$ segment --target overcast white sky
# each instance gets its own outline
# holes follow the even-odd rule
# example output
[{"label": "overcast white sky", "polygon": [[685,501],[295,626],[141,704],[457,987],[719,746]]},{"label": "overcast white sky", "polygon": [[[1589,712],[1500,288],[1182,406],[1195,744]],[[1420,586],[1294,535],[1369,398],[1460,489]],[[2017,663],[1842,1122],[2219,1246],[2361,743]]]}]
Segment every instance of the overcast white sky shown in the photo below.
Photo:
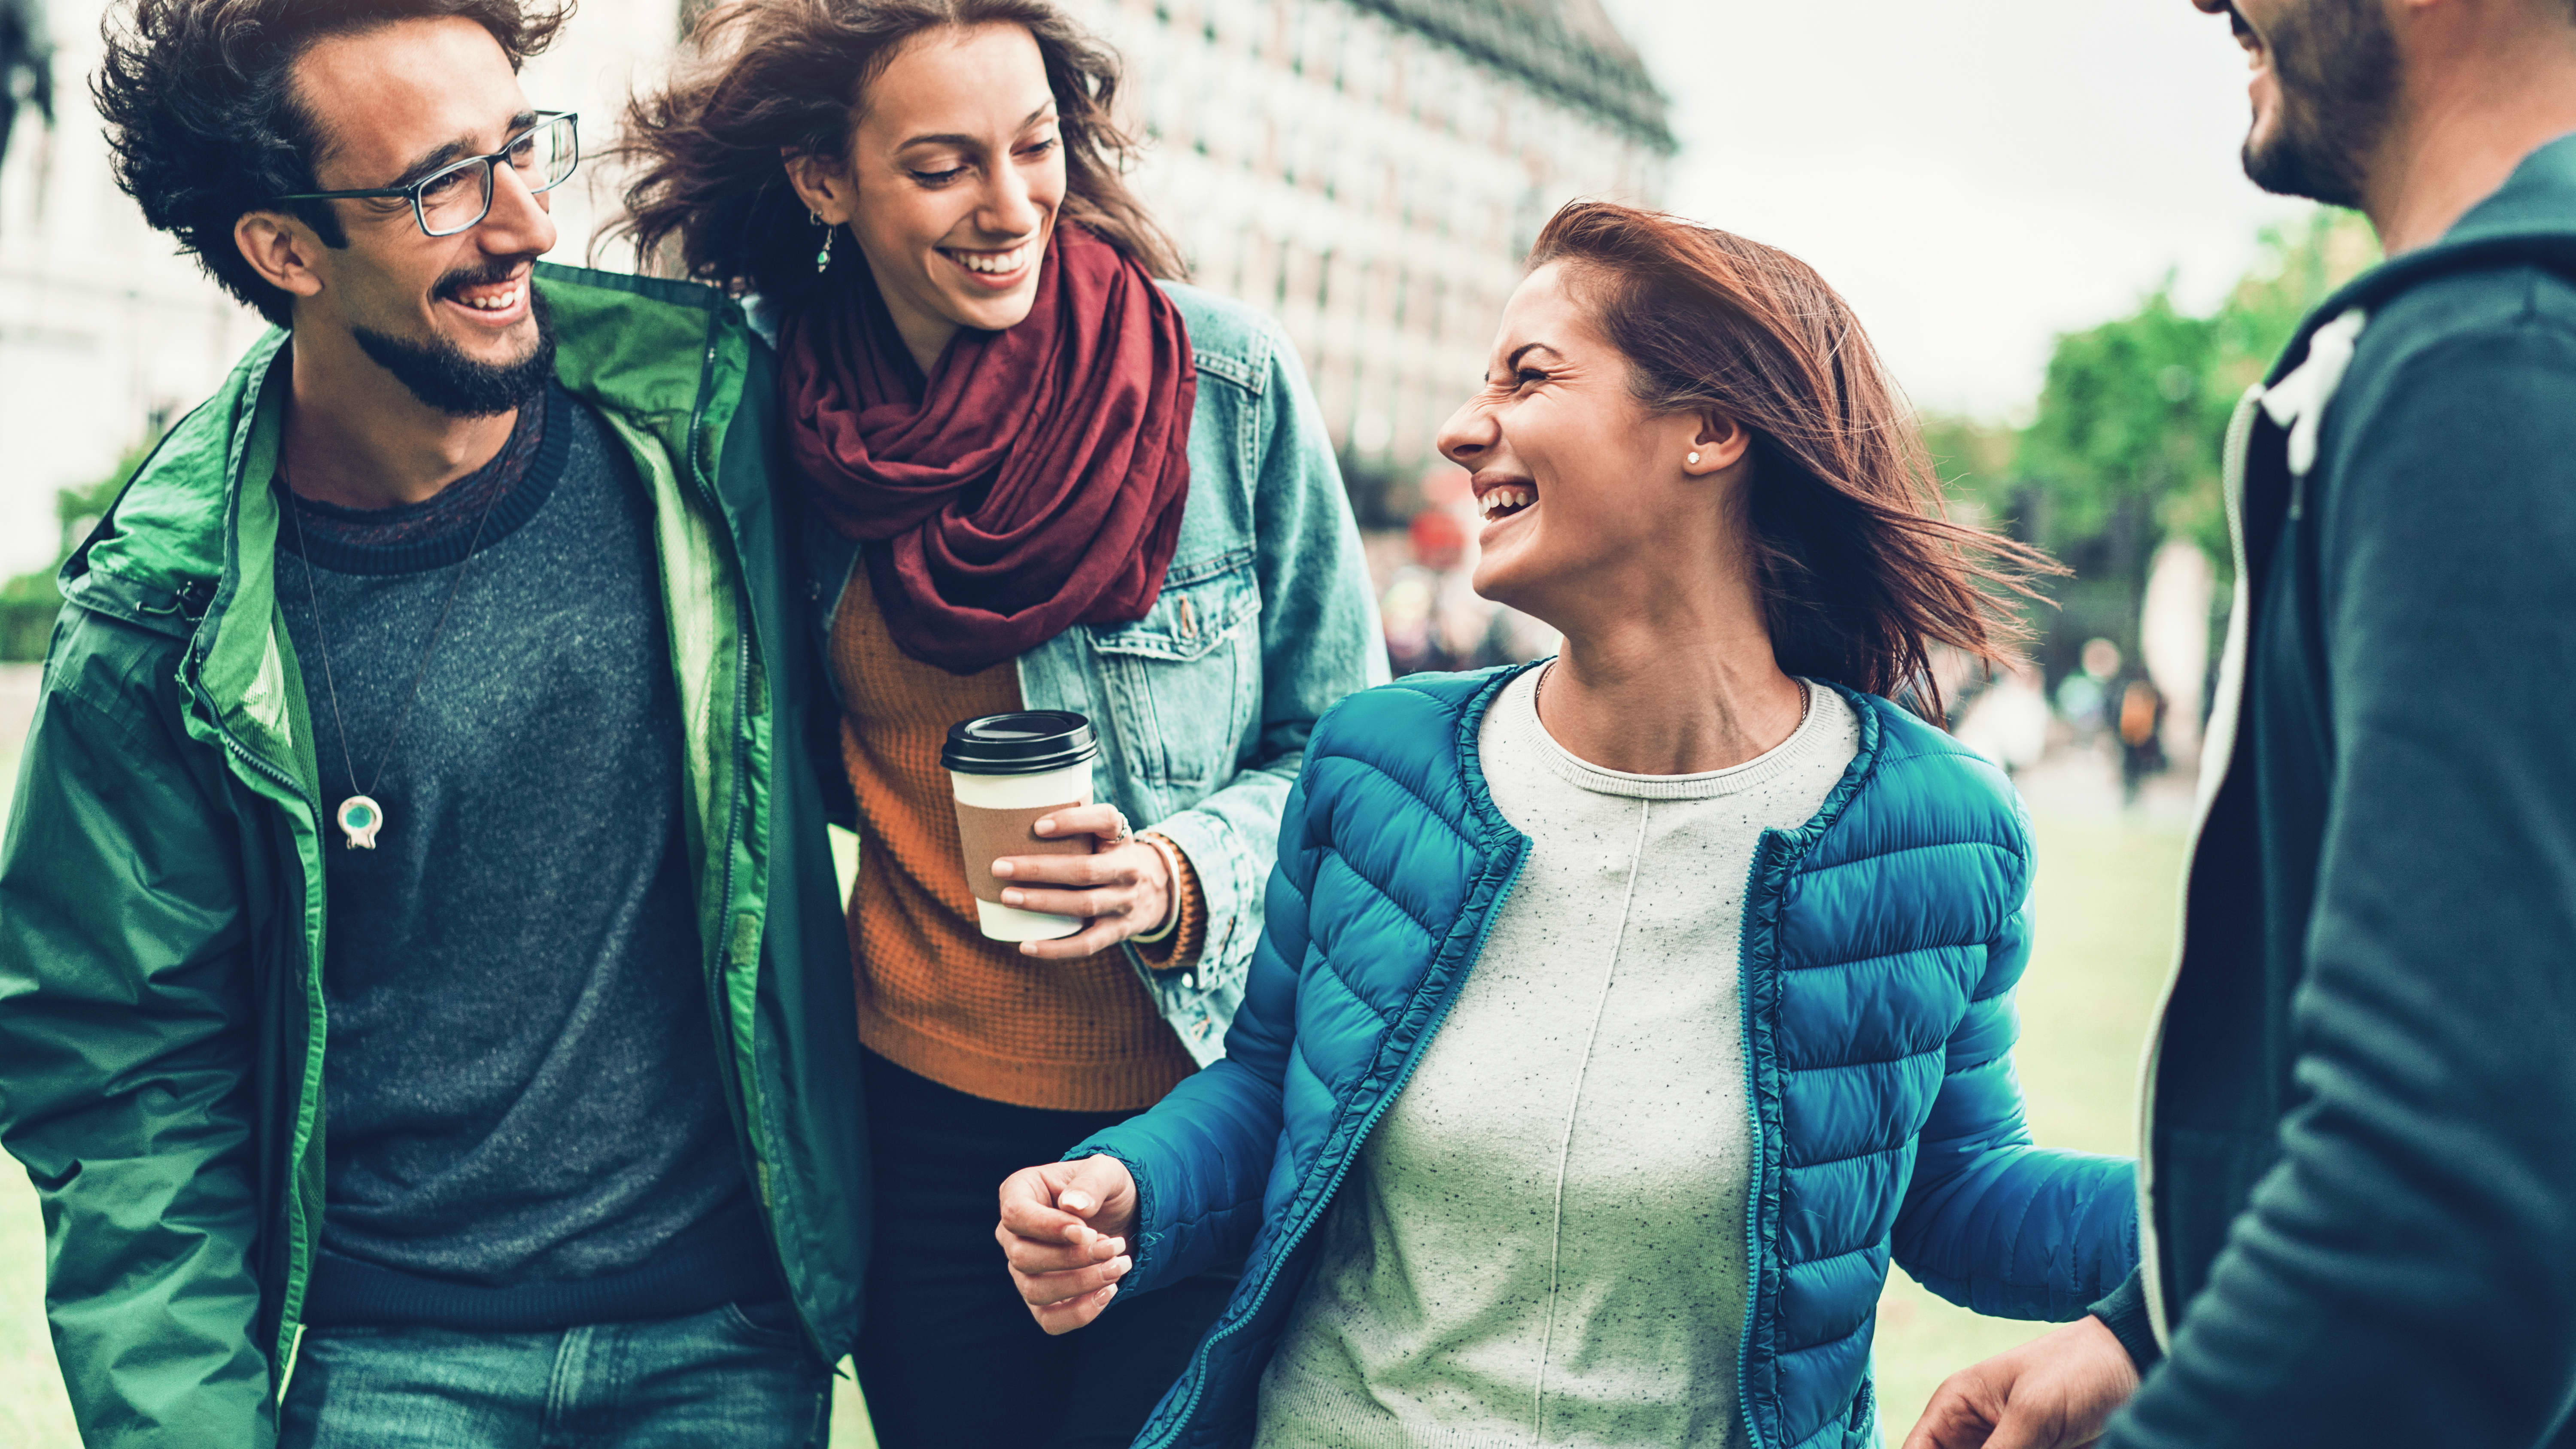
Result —
[{"label": "overcast white sky", "polygon": [[2211,307],[2252,260],[2258,228],[2304,210],[2245,182],[2235,156],[2247,119],[2244,61],[2223,20],[2169,0],[1603,0],[1676,103],[1674,126],[1683,143],[1668,204],[1680,213],[1783,247],[1810,262],[1851,301],[1909,393],[1924,407],[2012,417],[2035,397],[2053,336],[2126,312],[2173,268],[2188,306]]}]

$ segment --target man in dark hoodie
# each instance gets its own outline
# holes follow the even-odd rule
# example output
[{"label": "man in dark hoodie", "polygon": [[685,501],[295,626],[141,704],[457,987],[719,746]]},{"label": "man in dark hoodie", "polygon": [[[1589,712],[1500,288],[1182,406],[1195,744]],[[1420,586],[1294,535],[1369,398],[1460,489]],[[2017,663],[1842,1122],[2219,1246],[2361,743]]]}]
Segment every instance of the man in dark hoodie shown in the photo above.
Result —
[{"label": "man in dark hoodie", "polygon": [[2231,21],[2254,66],[2247,173],[2265,188],[2365,210],[2391,258],[2322,304],[2240,410],[2227,444],[2228,502],[2238,544],[2234,617],[2206,754],[2180,961],[2145,1074],[2140,1273],[2079,1323],[1953,1376],[1907,1441],[1908,1449],[2025,1449],[2099,1441],[2107,1449],[2576,1445],[2576,572],[2576,0],[2193,0]]}]

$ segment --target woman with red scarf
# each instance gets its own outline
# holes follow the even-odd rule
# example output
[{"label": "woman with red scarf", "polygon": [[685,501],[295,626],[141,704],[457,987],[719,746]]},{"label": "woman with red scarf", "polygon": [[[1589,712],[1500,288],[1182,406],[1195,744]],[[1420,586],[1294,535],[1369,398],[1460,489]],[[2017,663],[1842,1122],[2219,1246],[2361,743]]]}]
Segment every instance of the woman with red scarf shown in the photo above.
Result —
[{"label": "woman with red scarf", "polygon": [[[1385,677],[1365,568],[1332,455],[1288,343],[1253,311],[1179,283],[1176,251],[1118,180],[1126,143],[1108,121],[1115,62],[1044,0],[755,0],[717,8],[698,24],[699,67],[632,110],[630,230],[646,254],[744,294],[776,346],[779,439],[797,496],[860,854],[849,917],[868,1075],[874,1239],[858,1368],[883,1445],[1126,1445],[1231,1287],[1215,1278],[1108,1315],[1096,1333],[1049,1340],[1011,1292],[991,1225],[1002,1178],[1148,1106],[1216,1056],[1242,993],[1282,806],[1315,719],[1337,698]],[[1078,711],[1099,731],[1098,805],[1059,811],[1040,833],[1098,836],[1096,852],[1004,860],[1005,904],[1085,921],[1069,938],[1010,944],[984,938],[967,884],[941,744],[954,722],[1027,708]]]}]

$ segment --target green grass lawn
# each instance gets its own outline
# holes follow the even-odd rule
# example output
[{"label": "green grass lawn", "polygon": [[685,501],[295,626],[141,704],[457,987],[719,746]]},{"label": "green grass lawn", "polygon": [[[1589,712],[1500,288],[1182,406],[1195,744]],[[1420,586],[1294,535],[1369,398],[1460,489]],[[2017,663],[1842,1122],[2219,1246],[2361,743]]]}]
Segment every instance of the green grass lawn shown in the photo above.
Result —
[{"label": "green grass lawn", "polygon": [[[2109,1152],[2131,1150],[2136,1067],[2142,1038],[2171,950],[2182,843],[2179,831],[2116,821],[2042,818],[2038,827],[2037,948],[2020,996],[2024,1032],[2017,1060],[2036,1137],[2044,1144]],[[42,1317],[43,1248],[37,1202],[14,1161],[0,1159],[0,1444],[16,1449],[75,1449],[77,1442]],[[1891,1444],[1899,1441],[1941,1379],[1960,1366],[2045,1331],[2042,1326],[1982,1318],[1944,1303],[1898,1274],[1883,1297],[1876,1352],[1882,1413]],[[836,1398],[832,1449],[874,1449],[857,1393],[844,1378]],[[14,761],[0,756],[0,798],[14,777]]]}]

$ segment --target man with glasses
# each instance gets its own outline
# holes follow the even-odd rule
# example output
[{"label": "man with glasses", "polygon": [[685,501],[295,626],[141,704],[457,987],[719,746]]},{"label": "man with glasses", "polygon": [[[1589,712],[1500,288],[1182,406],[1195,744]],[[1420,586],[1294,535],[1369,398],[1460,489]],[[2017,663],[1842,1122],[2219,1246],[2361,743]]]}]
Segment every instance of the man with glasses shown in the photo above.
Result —
[{"label": "man with glasses", "polygon": [[74,561],[0,861],[0,1135],[45,1198],[53,1339],[87,1443],[129,1449],[209,1445],[809,1445],[822,1431],[831,1362],[853,1336],[865,1250],[855,1007],[802,713],[810,686],[772,502],[770,365],[733,304],[707,288],[550,268],[549,191],[576,173],[576,120],[529,105],[516,73],[564,19],[521,0],[121,0],[95,87],[124,188],[229,291],[277,324],[218,393],[172,430]]}]

